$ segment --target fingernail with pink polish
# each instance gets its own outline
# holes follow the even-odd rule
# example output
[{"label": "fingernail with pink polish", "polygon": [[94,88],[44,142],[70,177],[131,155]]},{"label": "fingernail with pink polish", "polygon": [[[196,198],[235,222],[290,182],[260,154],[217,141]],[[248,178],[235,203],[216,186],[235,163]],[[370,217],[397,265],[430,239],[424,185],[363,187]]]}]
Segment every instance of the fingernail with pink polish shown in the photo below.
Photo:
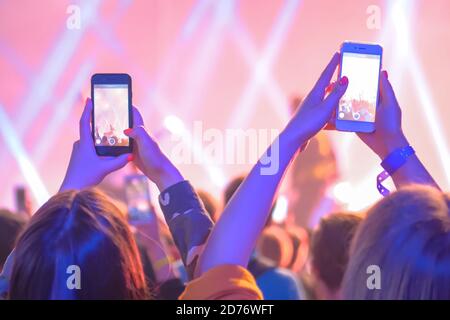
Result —
[{"label": "fingernail with pink polish", "polygon": [[342,86],[344,86],[348,84],[348,78],[345,76],[343,77],[339,80],[339,84]]}]

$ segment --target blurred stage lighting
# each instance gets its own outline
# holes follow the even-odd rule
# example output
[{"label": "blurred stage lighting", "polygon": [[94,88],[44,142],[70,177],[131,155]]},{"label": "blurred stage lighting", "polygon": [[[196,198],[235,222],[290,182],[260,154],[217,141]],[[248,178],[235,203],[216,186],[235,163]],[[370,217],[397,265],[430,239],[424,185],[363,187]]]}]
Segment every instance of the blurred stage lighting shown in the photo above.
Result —
[{"label": "blurred stage lighting", "polygon": [[182,120],[176,116],[172,115],[170,115],[164,118],[164,125],[166,129],[170,132],[175,135],[180,136],[184,133],[186,129],[185,130],[184,124]]},{"label": "blurred stage lighting", "polygon": [[282,195],[280,195],[276,201],[274,209],[272,214],[272,218],[273,222],[277,223],[281,223],[285,221],[287,217],[288,213],[288,200],[286,196]]}]

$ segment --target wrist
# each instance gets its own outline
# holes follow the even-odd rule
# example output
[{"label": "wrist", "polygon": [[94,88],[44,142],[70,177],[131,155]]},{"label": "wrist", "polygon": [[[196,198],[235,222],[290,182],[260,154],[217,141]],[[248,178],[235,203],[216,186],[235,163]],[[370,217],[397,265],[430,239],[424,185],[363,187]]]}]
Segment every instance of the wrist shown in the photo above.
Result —
[{"label": "wrist", "polygon": [[166,189],[172,186],[173,185],[185,180],[184,178],[177,168],[171,164],[170,165],[166,165],[161,171],[155,179],[155,183],[160,191],[161,192]]},{"label": "wrist", "polygon": [[75,179],[71,179],[70,177],[65,177],[63,182],[58,192],[64,192],[70,190],[80,190],[84,188],[85,186]]},{"label": "wrist", "polygon": [[407,139],[402,132],[399,134],[391,137],[387,137],[384,141],[383,147],[377,152],[377,154],[380,158],[382,160],[384,159],[390,154],[397,149],[405,147],[409,145],[409,143]]},{"label": "wrist", "polygon": [[296,152],[297,151],[308,142],[308,139],[302,134],[296,131],[290,130],[292,129],[288,126],[280,133],[279,138],[280,146],[283,150]]},{"label": "wrist", "polygon": [[407,145],[407,146],[398,148],[393,151],[382,160],[381,165],[384,169],[377,177],[377,188],[382,195],[386,196],[390,194],[390,192],[382,183],[390,176],[391,176],[407,162],[409,157],[415,154],[414,150],[411,146]]}]

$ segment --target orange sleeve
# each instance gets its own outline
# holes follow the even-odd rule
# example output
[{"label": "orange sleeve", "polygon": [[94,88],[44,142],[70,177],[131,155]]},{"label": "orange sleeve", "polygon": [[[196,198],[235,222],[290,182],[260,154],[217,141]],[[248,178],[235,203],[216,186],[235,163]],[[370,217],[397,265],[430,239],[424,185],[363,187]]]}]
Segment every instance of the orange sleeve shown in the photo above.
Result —
[{"label": "orange sleeve", "polygon": [[262,300],[263,296],[257,285],[255,280],[251,273],[246,269],[237,265],[222,265],[209,270],[198,278],[188,283],[184,291],[179,299],[182,300]]}]

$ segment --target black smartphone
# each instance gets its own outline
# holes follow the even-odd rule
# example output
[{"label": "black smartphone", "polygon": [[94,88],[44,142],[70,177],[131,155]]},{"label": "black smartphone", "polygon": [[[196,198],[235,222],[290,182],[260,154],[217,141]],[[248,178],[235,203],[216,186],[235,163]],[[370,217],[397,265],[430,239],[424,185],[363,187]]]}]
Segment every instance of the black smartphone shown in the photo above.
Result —
[{"label": "black smartphone", "polygon": [[101,156],[116,156],[127,153],[131,153],[133,141],[124,134],[124,130],[132,127],[133,123],[132,114],[132,101],[131,78],[128,74],[105,74],[94,74],[91,79],[91,94],[93,106],[92,115],[92,132],[96,153]]},{"label": "black smartphone", "polygon": [[151,205],[150,193],[149,189],[148,178],[144,175],[136,174],[125,176],[125,190],[128,209],[128,218],[130,222],[146,222],[150,221],[154,218],[154,214],[153,209]]}]

